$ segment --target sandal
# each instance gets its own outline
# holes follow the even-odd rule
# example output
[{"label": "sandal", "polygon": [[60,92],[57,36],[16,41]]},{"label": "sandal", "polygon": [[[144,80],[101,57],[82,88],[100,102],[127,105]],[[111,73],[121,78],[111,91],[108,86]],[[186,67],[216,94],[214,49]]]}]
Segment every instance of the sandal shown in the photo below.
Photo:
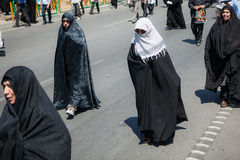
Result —
[{"label": "sandal", "polygon": [[227,106],[227,102],[223,100],[223,102],[222,100],[220,105],[222,108],[226,108]]},{"label": "sandal", "polygon": [[152,140],[153,139],[147,138],[143,138],[143,143],[146,144],[150,143]]}]

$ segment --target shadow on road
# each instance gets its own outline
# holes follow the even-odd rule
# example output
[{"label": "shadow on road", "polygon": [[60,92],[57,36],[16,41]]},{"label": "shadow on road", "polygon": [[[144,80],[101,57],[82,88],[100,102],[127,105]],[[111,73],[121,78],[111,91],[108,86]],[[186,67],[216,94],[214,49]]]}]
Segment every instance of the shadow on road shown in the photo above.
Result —
[{"label": "shadow on road", "polygon": [[[220,104],[220,93],[218,90],[215,94],[214,92],[202,89],[203,90],[199,90],[195,91],[196,96],[198,96],[201,100],[201,104],[206,103],[213,103]],[[232,107],[233,108],[240,108],[240,101],[239,101],[235,99],[230,96],[228,100],[228,106]]]},{"label": "shadow on road", "polygon": [[215,94],[214,92],[203,89],[195,91],[195,95],[199,97],[201,101],[201,104],[206,103],[211,103],[213,102],[218,104],[220,103],[220,99],[219,96],[220,92],[218,90]]},{"label": "shadow on road", "polygon": [[[143,144],[142,140],[144,137],[144,136],[141,132],[139,126],[138,128],[137,119],[139,118],[135,117],[132,117],[128,118],[128,119],[124,121],[126,125],[127,124],[131,129],[132,127],[132,132],[133,130],[134,134],[136,134],[140,141],[139,144]],[[167,140],[169,141],[161,142],[151,142],[147,144],[153,146],[157,147],[162,146],[166,146],[173,143],[173,139],[174,135]],[[176,130],[185,129],[185,128],[180,126],[176,126]]]},{"label": "shadow on road", "polygon": [[1,50],[0,50],[0,57],[5,57],[6,56],[5,51]]},{"label": "shadow on road", "polygon": [[192,44],[196,44],[196,43],[194,39],[186,39],[181,41],[183,41],[183,42]]}]

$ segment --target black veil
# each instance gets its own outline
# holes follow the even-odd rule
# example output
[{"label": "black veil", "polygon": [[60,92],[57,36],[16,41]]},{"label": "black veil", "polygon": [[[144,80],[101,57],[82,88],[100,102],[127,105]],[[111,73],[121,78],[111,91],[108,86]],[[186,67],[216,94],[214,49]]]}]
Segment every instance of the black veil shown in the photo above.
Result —
[{"label": "black veil", "polygon": [[87,108],[100,107],[98,104],[100,103],[95,94],[91,72],[91,68],[88,53],[88,49],[87,44],[83,30],[80,27],[71,13],[67,12],[62,15],[62,20],[65,18],[70,21],[70,25],[67,30],[62,23],[59,30],[58,37],[57,46],[55,55],[54,76],[54,104],[57,106],[67,105],[69,104],[73,106],[83,108]]},{"label": "black veil", "polygon": [[39,83],[34,74],[31,70],[25,67],[13,67],[7,71],[3,77],[1,84],[5,81],[8,80],[16,96],[16,100],[13,106],[7,101],[0,120],[0,159],[8,160],[15,160],[30,159],[39,160],[37,159],[67,160],[71,160],[71,137],[64,123],[47,95]]}]

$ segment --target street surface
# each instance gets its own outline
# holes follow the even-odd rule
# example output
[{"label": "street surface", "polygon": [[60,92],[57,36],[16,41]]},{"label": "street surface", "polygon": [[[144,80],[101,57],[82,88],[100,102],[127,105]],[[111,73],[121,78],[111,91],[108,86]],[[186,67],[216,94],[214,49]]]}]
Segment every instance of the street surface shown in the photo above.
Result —
[{"label": "street surface", "polygon": [[[137,125],[137,113],[135,105],[135,95],[133,85],[131,81],[127,65],[127,56],[134,33],[134,25],[130,22],[133,14],[128,7],[120,4],[116,10],[111,10],[110,5],[100,6],[101,14],[88,15],[89,9],[86,9],[86,15],[84,15],[82,20],[78,21],[84,31],[87,40],[95,90],[98,97],[101,101],[101,108],[84,111],[73,118],[75,119],[68,119],[63,108],[58,111],[69,130],[72,138],[72,160],[190,160],[200,159],[211,160],[240,160],[240,131],[239,127],[240,117],[240,107],[230,107],[227,109],[221,109],[219,105],[219,93],[214,93],[204,90],[205,79],[204,54],[204,43],[209,30],[214,22],[216,4],[207,9],[207,22],[204,27],[203,40],[203,44],[199,47],[195,45],[194,38],[190,28],[190,10],[188,7],[188,1],[184,0],[182,7],[187,29],[177,30],[165,31],[166,23],[166,15],[167,9],[161,0],[158,5],[154,10],[154,15],[149,17],[153,24],[159,32],[165,41],[176,70],[181,78],[182,85],[181,87],[182,97],[188,117],[189,121],[179,124],[176,128],[176,133],[173,143],[167,144],[139,144],[143,137]],[[51,99],[53,96],[53,69],[58,30],[61,23],[61,14],[57,15],[53,15],[54,24],[41,25],[42,21],[42,17],[38,17],[39,24],[34,24],[30,27],[12,28],[13,22],[0,21],[0,27],[5,41],[6,49],[0,49],[0,78],[10,67],[21,65],[26,66],[33,70],[36,76]],[[2,90],[0,93],[0,114],[5,104],[5,100]],[[139,14],[142,15],[142,11],[139,7]]]}]

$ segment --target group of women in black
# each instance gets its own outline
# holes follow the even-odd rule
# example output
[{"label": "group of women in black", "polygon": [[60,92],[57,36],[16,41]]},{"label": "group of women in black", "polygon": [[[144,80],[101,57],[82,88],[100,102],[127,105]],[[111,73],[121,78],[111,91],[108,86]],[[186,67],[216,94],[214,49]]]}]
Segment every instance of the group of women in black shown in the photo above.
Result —
[{"label": "group of women in black", "polygon": [[[0,159],[39,159],[50,159],[65,160],[71,158],[71,139],[68,131],[57,111],[54,107],[53,103],[57,106],[62,105],[67,107],[67,114],[72,115],[80,108],[88,108],[99,107],[100,102],[95,94],[93,84],[86,40],[82,30],[71,13],[64,13],[62,17],[62,23],[59,29],[54,68],[54,101],[52,103],[31,70],[25,67],[14,67],[8,70],[3,77],[1,84],[3,85],[5,97],[7,101],[0,120]],[[174,137],[176,125],[188,119],[186,114],[181,96],[181,81],[175,69],[164,41],[149,19],[145,18],[140,18],[135,25],[135,31],[127,58],[130,75],[135,89],[136,105],[138,116],[138,124],[144,137],[142,141],[144,143],[167,141]],[[212,27],[207,37],[205,49],[205,61],[207,72],[205,88],[212,91],[216,92],[219,86],[221,87],[221,107],[227,107],[228,98],[230,96],[240,101],[240,89],[238,80],[240,80],[239,69],[240,61],[239,57],[240,49],[240,23],[232,7],[228,5],[222,9],[221,16]]]}]

